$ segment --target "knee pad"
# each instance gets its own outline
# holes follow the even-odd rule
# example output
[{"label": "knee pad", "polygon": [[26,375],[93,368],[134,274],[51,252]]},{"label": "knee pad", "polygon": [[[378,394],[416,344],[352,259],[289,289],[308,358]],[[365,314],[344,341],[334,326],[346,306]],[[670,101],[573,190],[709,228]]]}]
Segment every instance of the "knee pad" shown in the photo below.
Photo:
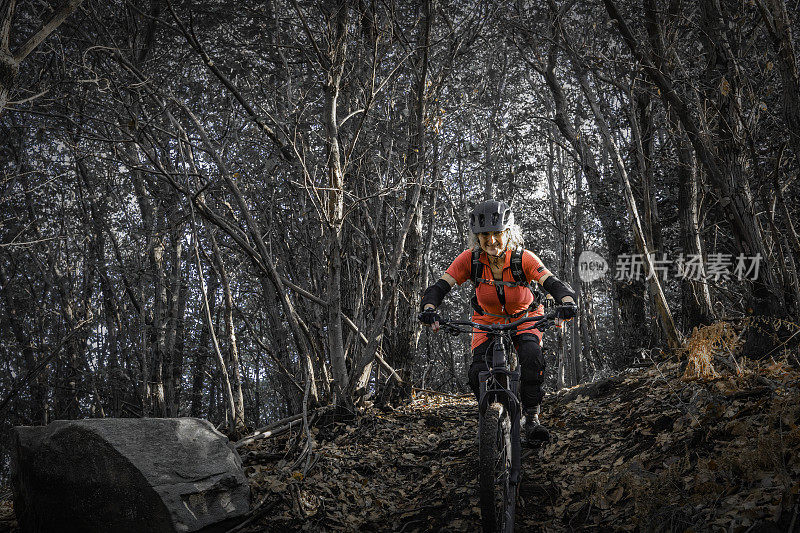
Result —
[{"label": "knee pad", "polygon": [[469,383],[471,388],[475,394],[477,399],[479,395],[479,375],[481,372],[488,371],[488,366],[485,361],[474,361],[471,365],[468,374]]}]

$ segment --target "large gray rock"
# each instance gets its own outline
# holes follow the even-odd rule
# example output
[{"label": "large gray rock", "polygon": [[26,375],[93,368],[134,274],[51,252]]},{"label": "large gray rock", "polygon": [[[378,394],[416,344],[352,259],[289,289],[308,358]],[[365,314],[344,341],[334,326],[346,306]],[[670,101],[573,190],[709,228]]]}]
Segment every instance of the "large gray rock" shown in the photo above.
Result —
[{"label": "large gray rock", "polygon": [[207,421],[190,418],[168,419],[95,419],[75,421],[57,421],[43,427],[16,427],[12,449],[12,480],[17,518],[23,532],[79,531],[84,532],[201,532],[223,531],[233,525],[249,511],[250,490],[242,468],[241,460],[231,443]]}]

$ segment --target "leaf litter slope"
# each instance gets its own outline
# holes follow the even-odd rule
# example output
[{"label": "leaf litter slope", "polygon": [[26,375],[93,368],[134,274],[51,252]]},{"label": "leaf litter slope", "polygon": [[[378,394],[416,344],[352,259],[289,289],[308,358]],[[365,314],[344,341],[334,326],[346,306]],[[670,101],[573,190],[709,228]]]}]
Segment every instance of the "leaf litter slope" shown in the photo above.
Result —
[{"label": "leaf litter slope", "polygon": [[[526,456],[517,517],[518,531],[784,531],[800,527],[797,506],[800,478],[800,374],[779,363],[709,380],[684,380],[678,363],[660,363],[651,367],[564,391],[545,400],[544,415],[555,440],[537,454]],[[477,406],[469,396],[449,396],[416,391],[412,402],[390,411],[371,408],[350,422],[321,422],[314,428],[315,456],[306,476],[290,469],[290,440],[284,437],[256,442],[242,451],[255,498],[269,510],[250,523],[243,531],[477,531],[480,527],[477,488]]]}]

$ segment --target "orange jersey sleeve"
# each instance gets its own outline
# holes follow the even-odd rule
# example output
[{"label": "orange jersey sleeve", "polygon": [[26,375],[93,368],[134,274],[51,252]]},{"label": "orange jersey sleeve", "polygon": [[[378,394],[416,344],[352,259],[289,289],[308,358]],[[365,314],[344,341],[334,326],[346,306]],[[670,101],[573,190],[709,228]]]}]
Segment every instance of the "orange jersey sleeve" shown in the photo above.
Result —
[{"label": "orange jersey sleeve", "polygon": [[551,273],[534,253],[526,249],[523,253],[522,260],[522,265],[526,278],[526,279],[535,281],[538,283],[541,278]]},{"label": "orange jersey sleeve", "polygon": [[472,260],[472,251],[468,249],[459,254],[451,264],[446,271],[446,273],[453,277],[460,286],[462,284],[470,279]]}]

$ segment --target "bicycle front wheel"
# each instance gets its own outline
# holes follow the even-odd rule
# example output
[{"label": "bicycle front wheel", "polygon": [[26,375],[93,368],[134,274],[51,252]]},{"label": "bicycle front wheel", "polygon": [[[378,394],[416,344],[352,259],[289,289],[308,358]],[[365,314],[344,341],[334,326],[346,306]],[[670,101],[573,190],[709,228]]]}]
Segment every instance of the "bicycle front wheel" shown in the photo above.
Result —
[{"label": "bicycle front wheel", "polygon": [[479,482],[481,517],[484,532],[513,531],[515,495],[510,485],[511,463],[511,424],[502,404],[496,402],[489,405],[480,421],[479,434]]}]

